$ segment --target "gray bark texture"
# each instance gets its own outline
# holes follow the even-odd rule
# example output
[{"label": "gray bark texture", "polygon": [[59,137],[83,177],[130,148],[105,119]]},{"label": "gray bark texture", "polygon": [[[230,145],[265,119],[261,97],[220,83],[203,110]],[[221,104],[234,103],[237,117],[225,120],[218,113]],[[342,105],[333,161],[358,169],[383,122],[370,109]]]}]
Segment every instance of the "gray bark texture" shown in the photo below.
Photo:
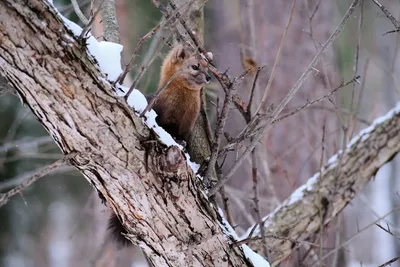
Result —
[{"label": "gray bark texture", "polygon": [[[272,266],[276,266],[291,253],[294,248],[306,240],[313,240],[320,230],[322,224],[327,226],[364,187],[384,164],[392,160],[395,155],[400,151],[400,103],[396,108],[387,114],[386,119],[375,123],[360,133],[352,142],[351,146],[336,156],[318,173],[305,185],[293,193],[289,198],[285,200],[279,208],[269,215],[265,222],[264,226],[267,243],[271,254],[269,259]],[[255,251],[262,252],[262,244],[257,231],[249,245]]]},{"label": "gray bark texture", "polygon": [[107,0],[102,2],[101,3],[101,13],[103,22],[104,30],[104,38],[107,42],[108,41],[116,43],[120,43],[119,26],[116,14],[115,0]]},{"label": "gray bark texture", "polygon": [[116,98],[110,87],[103,82],[99,70],[60,19],[45,0],[7,0],[0,3],[0,72],[16,90],[22,101],[28,105],[65,154],[76,153],[70,163],[78,169],[98,191],[121,219],[130,233],[129,238],[141,248],[155,266],[253,266],[248,261],[239,247],[231,245],[231,241],[220,226],[221,219],[203,194],[198,181],[191,169],[186,163],[185,155],[176,147],[166,147],[160,141],[124,101]]}]

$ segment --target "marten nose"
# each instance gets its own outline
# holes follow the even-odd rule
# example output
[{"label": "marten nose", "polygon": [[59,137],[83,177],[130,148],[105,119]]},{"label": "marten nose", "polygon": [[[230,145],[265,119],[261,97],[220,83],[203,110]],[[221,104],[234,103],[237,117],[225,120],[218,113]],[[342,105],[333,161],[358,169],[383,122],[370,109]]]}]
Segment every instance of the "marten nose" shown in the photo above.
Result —
[{"label": "marten nose", "polygon": [[206,74],[206,79],[207,83],[210,82],[211,78],[211,76],[207,75]]}]

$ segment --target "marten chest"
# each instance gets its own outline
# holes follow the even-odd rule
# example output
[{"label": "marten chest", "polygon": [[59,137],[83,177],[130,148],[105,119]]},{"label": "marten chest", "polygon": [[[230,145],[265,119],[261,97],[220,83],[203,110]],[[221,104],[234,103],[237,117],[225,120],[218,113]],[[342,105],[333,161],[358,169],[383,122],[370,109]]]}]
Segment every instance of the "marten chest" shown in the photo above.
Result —
[{"label": "marten chest", "polygon": [[185,92],[180,92],[179,94],[175,94],[174,105],[175,107],[171,110],[175,117],[179,119],[184,117],[187,118],[195,117],[196,118],[200,111],[200,92],[194,91],[195,92],[190,91],[189,93]]}]

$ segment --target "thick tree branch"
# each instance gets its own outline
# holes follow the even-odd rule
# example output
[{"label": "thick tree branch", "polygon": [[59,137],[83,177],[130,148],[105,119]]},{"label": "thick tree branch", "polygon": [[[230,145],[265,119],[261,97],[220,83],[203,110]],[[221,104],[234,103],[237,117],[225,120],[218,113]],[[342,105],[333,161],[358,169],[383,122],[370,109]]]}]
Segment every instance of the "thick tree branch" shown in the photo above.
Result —
[{"label": "thick tree branch", "polygon": [[86,48],[79,45],[76,38],[45,0],[6,0],[0,2],[0,72],[15,89],[23,102],[30,108],[57,143],[64,154],[75,154],[70,160],[71,165],[77,168],[98,191],[121,219],[128,231],[130,240],[141,247],[152,263],[157,266],[253,266],[245,256],[242,249],[231,245],[232,241],[222,228],[223,220],[201,190],[200,182],[194,174],[181,150],[175,146],[166,147],[156,135],[128,105],[123,99],[116,97],[103,75],[86,52]]},{"label": "thick tree branch", "polygon": [[[316,173],[306,184],[299,188],[272,213],[265,218],[264,228],[267,239],[267,243],[272,250],[271,255],[272,266],[276,266],[285,258],[290,255],[296,244],[311,239],[319,231],[321,223],[320,216],[320,208],[323,213],[323,225],[327,225],[332,219],[340,213],[343,209],[364,187],[382,166],[391,160],[400,150],[400,102],[396,107],[384,116],[375,120],[371,126],[361,131],[348,145],[344,152],[340,152],[329,160],[328,164],[322,169],[321,173]],[[250,247],[262,253],[262,242],[259,238],[260,232],[258,227],[250,238]]]}]

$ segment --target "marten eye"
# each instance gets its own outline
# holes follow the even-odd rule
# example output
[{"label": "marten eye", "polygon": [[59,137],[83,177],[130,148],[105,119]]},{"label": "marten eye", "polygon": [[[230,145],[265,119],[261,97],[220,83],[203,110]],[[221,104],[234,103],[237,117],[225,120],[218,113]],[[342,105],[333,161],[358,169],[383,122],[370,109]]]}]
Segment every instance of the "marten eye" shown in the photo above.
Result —
[{"label": "marten eye", "polygon": [[199,69],[199,65],[193,65],[191,66],[193,70],[198,70]]}]

